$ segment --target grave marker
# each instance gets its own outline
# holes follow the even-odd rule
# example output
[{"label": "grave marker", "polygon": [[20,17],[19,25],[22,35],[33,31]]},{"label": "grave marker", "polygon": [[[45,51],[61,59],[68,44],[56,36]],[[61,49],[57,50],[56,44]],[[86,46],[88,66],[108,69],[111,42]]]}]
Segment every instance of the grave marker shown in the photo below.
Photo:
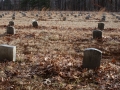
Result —
[{"label": "grave marker", "polygon": [[9,24],[10,26],[14,26],[14,22],[12,21],[10,21]]},{"label": "grave marker", "polygon": [[34,20],[33,21],[32,23],[33,27],[37,28],[38,26],[38,22]]},{"label": "grave marker", "polygon": [[7,34],[15,34],[15,28],[12,26],[8,26],[7,29]]},{"label": "grave marker", "polygon": [[12,16],[12,19],[15,20],[15,16]]},{"label": "grave marker", "polygon": [[94,30],[93,33],[93,39],[102,39],[102,31],[100,30]]},{"label": "grave marker", "polygon": [[2,18],[2,15],[0,15],[0,18]]},{"label": "grave marker", "polygon": [[66,21],[66,17],[63,17],[63,21]]},{"label": "grave marker", "polygon": [[1,15],[4,16],[4,14]]},{"label": "grave marker", "polygon": [[0,62],[3,62],[7,60],[10,61],[16,61],[16,46],[4,45],[0,45]]},{"label": "grave marker", "polygon": [[103,30],[104,30],[104,23],[98,23],[98,29]]},{"label": "grave marker", "polygon": [[83,65],[82,63],[83,68],[93,69],[98,68],[100,67],[100,63],[102,56],[102,52],[100,50],[93,48],[87,48],[86,50],[85,48],[83,60]]},{"label": "grave marker", "polygon": [[106,16],[102,16],[101,22],[102,20],[103,22],[106,20]]},{"label": "grave marker", "polygon": [[89,15],[84,18],[88,20],[90,17],[90,15]]}]

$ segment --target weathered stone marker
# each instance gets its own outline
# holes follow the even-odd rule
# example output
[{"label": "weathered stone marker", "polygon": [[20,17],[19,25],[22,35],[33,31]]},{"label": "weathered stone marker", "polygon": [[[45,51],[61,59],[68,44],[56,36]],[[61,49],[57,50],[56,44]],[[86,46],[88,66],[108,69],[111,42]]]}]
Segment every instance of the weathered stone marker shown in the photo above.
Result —
[{"label": "weathered stone marker", "polygon": [[12,26],[8,26],[7,29],[6,33],[7,31],[7,34],[15,34],[15,28]]},{"label": "weathered stone marker", "polygon": [[4,14],[1,15],[4,16]]},{"label": "weathered stone marker", "polygon": [[102,16],[101,22],[102,20],[103,22],[106,20],[106,16]]},{"label": "weathered stone marker", "polygon": [[84,18],[88,20],[90,17],[90,15],[89,15]]},{"label": "weathered stone marker", "polygon": [[120,16],[119,15],[118,20],[120,20]]},{"label": "weathered stone marker", "polygon": [[93,33],[93,39],[102,39],[102,31],[100,30],[94,30]]},{"label": "weathered stone marker", "polygon": [[32,23],[33,27],[37,28],[38,26],[38,22],[34,20],[33,21]]},{"label": "weathered stone marker", "polygon": [[24,13],[22,13],[23,17],[25,17],[27,15]]},{"label": "weathered stone marker", "polygon": [[37,17],[40,15],[36,14],[36,18]]},{"label": "weathered stone marker", "polygon": [[104,23],[98,23],[98,29],[103,30],[104,30]]},{"label": "weathered stone marker", "polygon": [[12,21],[10,21],[9,24],[10,26],[14,26],[14,22]]},{"label": "weathered stone marker", "polygon": [[120,16],[116,16],[116,19],[120,18],[118,17]]},{"label": "weathered stone marker", "polygon": [[4,45],[0,45],[0,62],[3,62],[7,60],[10,61],[16,61],[16,46]]},{"label": "weathered stone marker", "polygon": [[2,15],[0,15],[0,18],[2,18]]},{"label": "weathered stone marker", "polygon": [[83,65],[82,63],[83,68],[93,69],[98,68],[100,67],[100,63],[102,56],[102,51],[99,50],[94,48],[87,48],[86,50],[85,48],[83,60]]},{"label": "weathered stone marker", "polygon": [[4,14],[7,15],[7,13]]},{"label": "weathered stone marker", "polygon": [[63,17],[63,21],[66,21],[66,17]]},{"label": "weathered stone marker", "polygon": [[12,16],[12,19],[15,20],[15,16]]}]

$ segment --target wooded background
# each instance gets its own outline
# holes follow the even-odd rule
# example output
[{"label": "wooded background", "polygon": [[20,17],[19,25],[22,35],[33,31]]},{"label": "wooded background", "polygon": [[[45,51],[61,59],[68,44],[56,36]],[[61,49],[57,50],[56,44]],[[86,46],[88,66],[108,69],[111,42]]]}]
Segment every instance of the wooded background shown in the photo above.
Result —
[{"label": "wooded background", "polygon": [[50,0],[51,4],[52,5],[50,5],[52,9],[59,10],[82,10],[85,11],[83,10],[88,11],[95,11],[103,9],[103,8],[107,11],[120,11],[120,0]]},{"label": "wooded background", "polygon": [[106,10],[107,11],[112,11],[116,12],[120,11],[120,0],[0,0],[1,1],[0,4],[0,9],[3,10],[29,10],[34,9],[43,10],[41,9],[45,7],[47,11],[48,10],[62,10],[66,11],[64,10],[69,11],[98,11],[102,9]]}]

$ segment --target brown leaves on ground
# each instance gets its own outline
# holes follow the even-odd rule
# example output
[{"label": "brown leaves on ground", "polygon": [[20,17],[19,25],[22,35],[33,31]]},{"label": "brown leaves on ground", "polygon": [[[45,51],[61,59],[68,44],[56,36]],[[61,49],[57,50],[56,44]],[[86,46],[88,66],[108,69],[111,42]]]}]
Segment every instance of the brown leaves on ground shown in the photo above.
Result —
[{"label": "brown leaves on ground", "polygon": [[[17,48],[17,57],[16,62],[8,62],[0,63],[0,88],[4,90],[6,89],[13,90],[48,90],[46,89],[53,90],[76,90],[80,89],[91,90],[119,90],[120,84],[120,61],[119,63],[120,57],[120,37],[119,35],[120,29],[108,28],[107,28],[102,32],[104,32],[102,40],[93,40],[92,38],[92,34],[93,28],[84,28],[64,26],[57,26],[53,25],[49,26],[40,26],[36,29],[31,26],[32,25],[24,26],[26,25],[22,26],[15,25],[15,26],[17,30],[17,34],[13,35],[3,35],[0,37],[0,41],[1,45],[2,43],[11,45],[15,45]],[[89,47],[96,48],[102,51],[102,57],[101,64],[100,68],[94,70],[84,69],[81,67],[83,58],[83,51],[87,48],[91,48]],[[1,24],[0,28],[4,28]]]}]

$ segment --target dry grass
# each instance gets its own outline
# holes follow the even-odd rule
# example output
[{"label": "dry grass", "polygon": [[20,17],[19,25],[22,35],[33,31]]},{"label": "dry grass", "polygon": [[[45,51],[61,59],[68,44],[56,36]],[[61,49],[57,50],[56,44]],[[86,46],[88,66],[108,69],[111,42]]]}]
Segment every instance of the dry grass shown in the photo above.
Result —
[{"label": "dry grass", "polygon": [[[94,14],[90,20],[85,20],[86,12],[82,12],[82,16],[75,17],[69,14],[72,12],[66,12],[69,16],[63,15],[67,18],[66,21],[61,21],[61,18],[59,12],[52,12],[51,18],[47,15],[45,11],[41,12],[40,13],[39,17],[35,17],[37,11],[34,11],[34,16],[29,12],[26,13],[27,17],[23,17],[19,12],[16,12],[15,27],[18,34],[12,35],[4,35],[6,27],[11,19],[12,12],[4,17],[0,21],[0,44],[4,44],[15,45],[17,48],[17,57],[16,62],[10,62],[0,63],[0,89],[21,90],[100,90],[102,87],[102,90],[113,89],[118,90],[120,86],[120,64],[119,62],[120,58],[119,53],[120,55],[120,38],[119,34],[120,34],[119,20],[116,22],[113,22],[117,20],[109,13],[105,12],[107,19],[105,23],[105,29],[103,32],[103,37],[102,41],[92,40],[92,31],[97,28],[97,24],[100,20],[99,16],[95,11],[90,13]],[[87,48],[92,48],[90,47],[100,49],[102,52],[102,59],[100,68],[96,70],[87,70],[81,68],[83,56],[83,51]],[[39,28],[34,28],[30,25],[33,19],[38,20]],[[76,11],[74,15],[79,15]]]}]

